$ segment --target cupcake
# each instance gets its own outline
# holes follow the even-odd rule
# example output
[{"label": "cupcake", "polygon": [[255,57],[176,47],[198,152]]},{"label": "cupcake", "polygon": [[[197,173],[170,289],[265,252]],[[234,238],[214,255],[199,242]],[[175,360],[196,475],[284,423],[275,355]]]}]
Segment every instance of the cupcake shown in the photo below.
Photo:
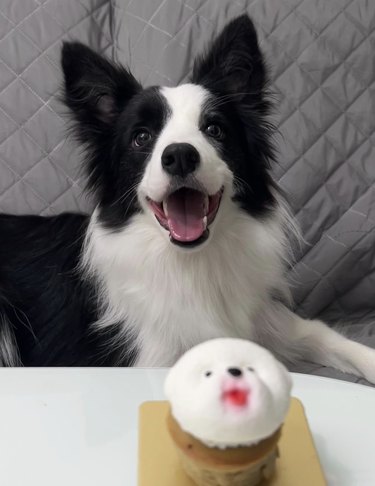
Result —
[{"label": "cupcake", "polygon": [[278,450],[277,446],[281,433],[281,428],[290,404],[291,378],[285,367],[269,352],[260,346],[246,340],[227,338],[223,338],[205,342],[189,350],[170,370],[165,383],[165,392],[170,404],[170,410],[167,422],[168,430],[180,456],[184,470],[198,486],[252,486],[271,477],[274,472]]}]

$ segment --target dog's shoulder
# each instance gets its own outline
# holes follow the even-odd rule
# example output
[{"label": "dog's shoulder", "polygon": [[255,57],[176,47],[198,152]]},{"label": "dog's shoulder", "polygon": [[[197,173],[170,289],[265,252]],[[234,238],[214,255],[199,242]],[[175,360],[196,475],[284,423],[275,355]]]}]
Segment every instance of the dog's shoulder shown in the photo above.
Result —
[{"label": "dog's shoulder", "polygon": [[84,215],[67,213],[57,216],[45,217],[0,215],[0,316],[3,323],[7,323],[15,336],[21,360],[24,365],[90,365],[92,356],[96,354],[97,336],[90,338],[89,325],[96,319],[97,307],[95,296],[95,287],[90,281],[83,278],[80,268],[80,260],[89,217]]}]

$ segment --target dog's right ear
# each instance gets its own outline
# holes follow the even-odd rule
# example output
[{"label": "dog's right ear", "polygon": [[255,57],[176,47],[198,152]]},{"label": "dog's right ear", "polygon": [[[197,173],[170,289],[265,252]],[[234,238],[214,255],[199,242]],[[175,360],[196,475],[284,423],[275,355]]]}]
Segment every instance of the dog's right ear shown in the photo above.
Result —
[{"label": "dog's right ear", "polygon": [[131,73],[124,68],[116,65],[79,42],[64,42],[62,52],[62,67],[65,81],[64,102],[70,108],[77,123],[78,133],[80,140],[87,143],[93,142],[93,138],[101,135],[108,136],[117,118],[130,98],[142,89]]},{"label": "dog's right ear", "polygon": [[265,64],[259,45],[256,31],[253,23],[247,15],[242,15],[231,21],[211,44],[206,52],[195,60],[192,77],[192,83],[201,84],[216,94],[233,94],[239,101],[250,101],[253,96],[258,100],[262,96],[267,80],[267,76]]}]

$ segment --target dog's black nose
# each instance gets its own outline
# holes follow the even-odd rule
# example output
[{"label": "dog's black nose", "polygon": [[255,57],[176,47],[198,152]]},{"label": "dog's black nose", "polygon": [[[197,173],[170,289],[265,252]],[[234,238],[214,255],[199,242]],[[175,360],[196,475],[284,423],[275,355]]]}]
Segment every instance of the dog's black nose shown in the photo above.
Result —
[{"label": "dog's black nose", "polygon": [[228,373],[235,377],[239,377],[242,376],[242,370],[238,368],[228,368]]},{"label": "dog's black nose", "polygon": [[163,152],[161,159],[163,169],[169,174],[173,176],[185,177],[189,174],[195,171],[199,164],[200,158],[198,151],[190,144],[186,143],[174,143],[167,146]]}]

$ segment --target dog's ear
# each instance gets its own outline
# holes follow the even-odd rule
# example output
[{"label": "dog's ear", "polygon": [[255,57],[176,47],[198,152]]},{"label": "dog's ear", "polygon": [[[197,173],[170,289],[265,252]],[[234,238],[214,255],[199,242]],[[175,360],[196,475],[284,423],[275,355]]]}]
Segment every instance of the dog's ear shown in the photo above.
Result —
[{"label": "dog's ear", "polygon": [[117,117],[131,97],[142,89],[140,85],[131,74],[124,68],[116,65],[79,42],[64,42],[62,50],[62,67],[65,81],[64,102],[70,108],[77,123],[80,139],[84,142],[90,142],[93,137],[104,133],[108,136],[108,131],[113,125]]},{"label": "dog's ear", "polygon": [[253,23],[247,15],[243,15],[231,21],[214,41],[206,53],[196,59],[193,70],[192,82],[205,86],[216,94],[235,94],[240,98],[249,94],[260,95],[267,81],[266,70],[262,54],[259,48],[257,36]]}]

